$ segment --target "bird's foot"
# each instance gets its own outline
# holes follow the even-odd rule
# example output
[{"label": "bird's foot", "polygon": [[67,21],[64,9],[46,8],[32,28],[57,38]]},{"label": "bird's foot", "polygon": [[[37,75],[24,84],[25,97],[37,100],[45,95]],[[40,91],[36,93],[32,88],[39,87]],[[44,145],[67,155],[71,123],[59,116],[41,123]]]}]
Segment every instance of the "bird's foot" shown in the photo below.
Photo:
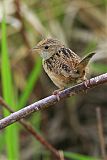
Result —
[{"label": "bird's foot", "polygon": [[87,85],[90,83],[90,80],[86,80],[83,82],[85,87],[86,87],[86,90],[83,92],[87,93],[87,89],[91,88]]},{"label": "bird's foot", "polygon": [[84,80],[84,84],[87,89],[90,88],[88,85],[90,82],[90,80],[86,80],[85,82]]},{"label": "bird's foot", "polygon": [[58,101],[60,101],[60,96],[59,95],[60,91],[61,91],[65,88],[60,88],[62,89],[55,90],[53,93],[53,95],[56,95]]}]

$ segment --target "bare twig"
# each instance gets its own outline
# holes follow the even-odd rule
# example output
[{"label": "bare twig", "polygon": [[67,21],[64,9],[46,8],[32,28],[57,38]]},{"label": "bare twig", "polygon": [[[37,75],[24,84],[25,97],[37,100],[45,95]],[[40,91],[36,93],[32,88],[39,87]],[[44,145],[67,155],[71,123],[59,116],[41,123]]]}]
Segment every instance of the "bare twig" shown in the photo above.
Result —
[{"label": "bare twig", "polygon": [[[38,134],[32,126],[31,124],[26,121],[22,119],[22,120],[19,121],[19,123],[23,126],[24,126],[25,129],[31,134],[32,134],[35,139],[36,137],[36,141],[37,140],[51,152],[58,160],[61,160],[61,157],[59,151],[58,151],[50,144],[39,134]],[[7,109],[9,112],[14,113],[14,112],[6,103],[3,99],[4,98],[0,97],[0,104],[4,106],[6,110]]]},{"label": "bare twig", "polygon": [[97,107],[96,110],[97,119],[98,123],[98,131],[100,143],[102,156],[104,160],[106,160],[107,159],[106,154],[106,149],[105,151],[106,148],[104,139],[103,128],[102,122],[101,111],[99,107]]},{"label": "bare twig", "polygon": [[[52,95],[48,97],[47,97],[24,108],[8,116],[7,117],[0,120],[0,129],[2,129],[19,120],[29,115],[34,112],[36,112],[43,109],[53,105],[54,104],[58,102],[57,96],[56,95]],[[102,84],[107,83],[107,73],[103,74],[99,76],[92,78],[91,79],[86,81],[87,82],[83,82],[74,86],[64,90],[59,93],[59,96],[60,100],[79,93],[87,90],[91,88],[93,88]]]},{"label": "bare twig", "polygon": [[24,21],[21,13],[21,9],[20,0],[14,0],[14,2],[16,9],[16,13],[17,17],[20,21],[21,23],[21,27],[20,31],[23,39],[25,43],[29,50],[31,47],[29,41],[27,37],[26,32]]}]

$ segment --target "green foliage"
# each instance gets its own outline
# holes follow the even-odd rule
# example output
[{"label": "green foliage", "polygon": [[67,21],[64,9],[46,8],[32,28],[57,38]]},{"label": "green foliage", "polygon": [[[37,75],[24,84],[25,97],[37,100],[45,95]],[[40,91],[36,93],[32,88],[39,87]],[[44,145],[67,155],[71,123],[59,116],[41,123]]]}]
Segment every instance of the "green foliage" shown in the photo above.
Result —
[{"label": "green foliage", "polygon": [[64,152],[65,159],[66,158],[68,158],[72,160],[101,160],[98,158],[94,158],[92,157],[79,154],[70,152]]},{"label": "green foliage", "polygon": [[[14,110],[16,110],[16,108],[15,95],[13,86],[11,70],[8,53],[6,29],[5,17],[3,17],[2,26],[2,46],[1,63],[1,72],[2,86],[3,96],[7,104],[14,107]],[[16,125],[17,124],[14,124],[5,129],[5,136],[6,142],[7,148],[6,146],[8,157],[9,160],[14,159],[18,159],[19,153],[18,135],[18,129]],[[21,107],[25,106],[30,95],[36,83],[41,72],[41,61],[40,59],[41,58],[37,59],[33,69],[28,79],[27,84],[19,100],[19,104],[16,105],[20,107]],[[36,120],[39,127],[40,123],[40,115],[39,113],[37,117],[36,115],[36,119],[35,122]],[[8,111],[4,110],[4,116],[8,116],[9,115]],[[3,139],[2,137],[3,135],[0,136],[1,140]],[[0,148],[4,147],[2,146],[4,145],[0,145]],[[14,141],[10,141],[13,139],[14,136]]]},{"label": "green foliage", "polygon": [[[6,28],[5,17],[3,17],[2,24],[2,43],[1,66],[1,72],[2,86],[3,96],[7,104],[14,107],[14,111],[16,107],[15,101],[15,98],[13,88],[13,84],[12,80],[11,69],[9,59],[7,43],[7,39]],[[12,125],[5,129],[5,137],[7,148],[6,146],[8,158],[10,160],[14,159],[16,160],[20,158],[18,158],[19,154],[19,150],[18,137],[18,129],[15,123],[14,125]],[[4,110],[4,116],[10,115],[9,114],[7,110]]]},{"label": "green foliage", "polygon": [[[3,134],[0,134],[0,151],[2,151],[4,146],[4,141]],[[1,107],[1,106],[0,105],[0,107]]]},{"label": "green foliage", "polygon": [[40,58],[38,58],[35,64],[34,68],[31,73],[26,84],[26,86],[19,100],[19,106],[21,107],[25,106],[30,95],[33,89],[35,84],[36,84],[37,81],[39,76],[40,76],[41,72],[41,67],[42,69],[41,65],[41,61]]},{"label": "green foliage", "polygon": [[[41,60],[42,59],[38,58],[35,63],[34,67],[30,75],[29,76],[28,80],[27,81],[26,86],[20,98],[19,99],[19,105],[18,103],[19,109],[25,106],[31,94],[34,87],[35,86],[38,79],[41,73],[42,66],[41,64]],[[36,127],[38,130],[40,127],[41,118],[41,114],[40,112],[38,113],[34,116],[33,120]]]},{"label": "green foliage", "polygon": [[98,63],[95,63],[91,64],[91,65],[93,72],[100,74],[99,73],[101,74],[107,72],[107,65],[105,64]]}]

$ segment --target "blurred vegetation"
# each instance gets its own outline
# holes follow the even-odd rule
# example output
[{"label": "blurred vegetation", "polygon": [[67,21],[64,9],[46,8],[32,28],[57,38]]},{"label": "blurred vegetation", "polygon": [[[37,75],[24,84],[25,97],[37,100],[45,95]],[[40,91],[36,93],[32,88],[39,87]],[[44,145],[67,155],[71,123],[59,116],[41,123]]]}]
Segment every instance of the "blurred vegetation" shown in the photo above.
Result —
[{"label": "blurred vegetation", "polygon": [[[95,76],[107,72],[107,0],[32,0],[1,0],[0,3],[0,76],[1,85],[0,86],[1,91],[0,94],[4,99],[14,110],[18,110],[23,107],[47,96],[51,94],[56,88],[43,70],[41,60],[38,54],[31,53],[30,49],[39,41],[43,38],[48,37],[55,37],[63,42],[76,53],[82,57],[86,54],[92,51],[96,51],[96,55],[93,57],[88,77]],[[32,115],[26,119],[31,122],[35,129],[45,137],[49,143],[54,145],[56,149],[64,151],[64,155],[66,159],[77,160],[93,160],[102,157],[100,141],[98,135],[96,113],[96,107],[100,105],[104,129],[104,134],[105,144],[107,144],[107,97],[106,99],[107,91],[107,85],[105,85],[89,91],[89,92],[70,98],[67,100],[59,103],[54,107]],[[17,159],[28,160],[35,159],[39,160],[43,159],[50,160],[54,160],[54,158],[51,154],[47,152],[43,146],[29,135],[26,131],[16,123],[13,125],[0,132],[0,159],[19,160]],[[0,106],[0,119],[10,114]]]}]

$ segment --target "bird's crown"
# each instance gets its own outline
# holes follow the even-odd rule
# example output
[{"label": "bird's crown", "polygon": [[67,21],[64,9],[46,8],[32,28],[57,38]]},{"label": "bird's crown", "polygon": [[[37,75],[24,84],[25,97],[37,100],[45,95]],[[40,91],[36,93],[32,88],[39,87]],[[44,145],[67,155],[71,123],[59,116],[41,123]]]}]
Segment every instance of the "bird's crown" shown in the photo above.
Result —
[{"label": "bird's crown", "polygon": [[59,41],[59,40],[51,38],[46,38],[48,39],[44,39],[38,43],[34,48],[33,46],[33,50],[39,50],[39,52],[42,58],[46,60],[46,59],[50,58],[53,54],[57,53],[57,51],[61,48],[65,46]]},{"label": "bird's crown", "polygon": [[46,45],[49,47],[50,46],[61,45],[62,46],[63,45],[59,40],[51,38],[46,38],[48,39],[44,39],[37,44],[37,47],[47,46]]}]

